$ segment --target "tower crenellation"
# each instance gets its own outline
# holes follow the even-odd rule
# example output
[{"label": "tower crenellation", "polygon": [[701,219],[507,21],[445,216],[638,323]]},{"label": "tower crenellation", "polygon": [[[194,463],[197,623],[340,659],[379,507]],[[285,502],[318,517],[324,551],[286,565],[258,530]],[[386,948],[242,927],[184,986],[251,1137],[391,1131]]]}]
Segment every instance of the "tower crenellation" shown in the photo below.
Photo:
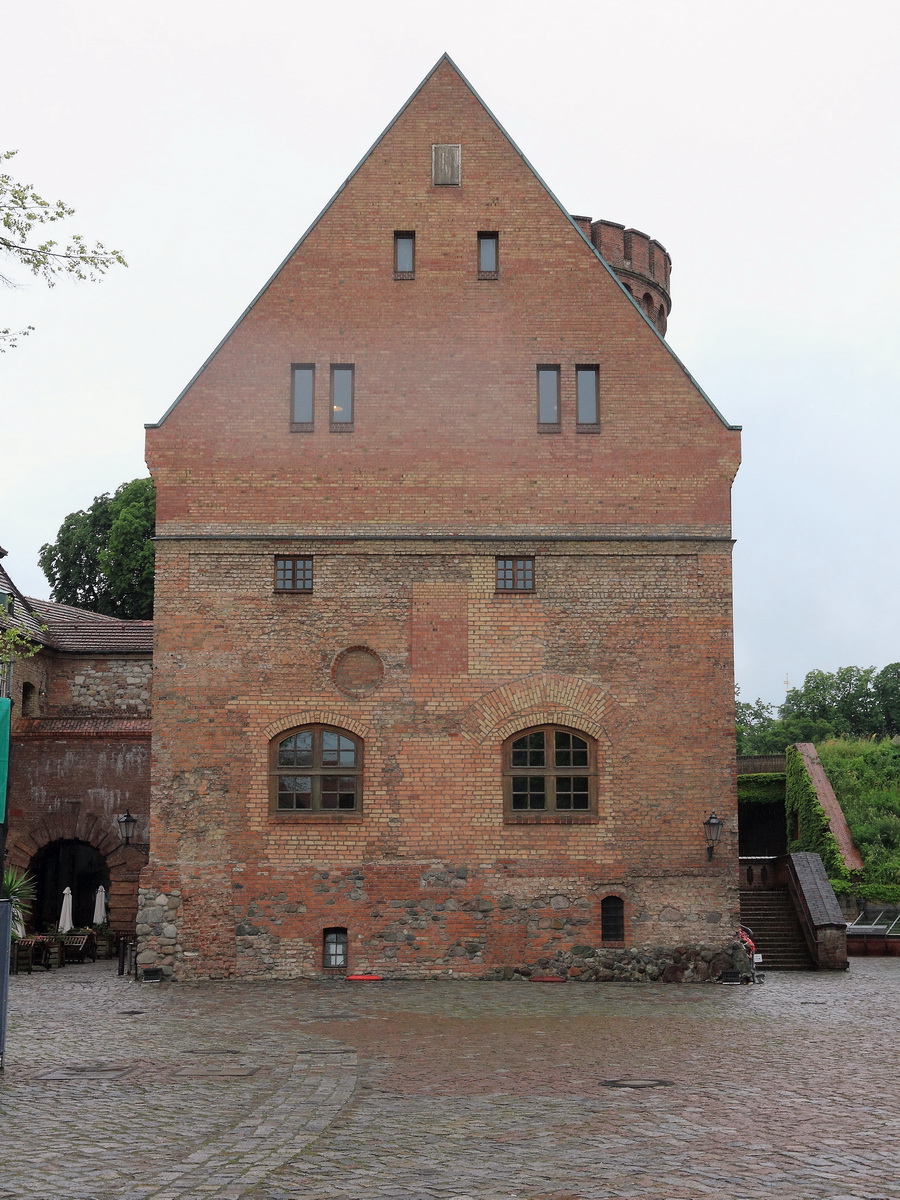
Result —
[{"label": "tower crenellation", "polygon": [[670,282],[671,258],[662,244],[641,231],[607,220],[592,221],[587,217],[573,215],[572,219],[592,243],[663,336],[666,332],[668,316],[671,310]]}]

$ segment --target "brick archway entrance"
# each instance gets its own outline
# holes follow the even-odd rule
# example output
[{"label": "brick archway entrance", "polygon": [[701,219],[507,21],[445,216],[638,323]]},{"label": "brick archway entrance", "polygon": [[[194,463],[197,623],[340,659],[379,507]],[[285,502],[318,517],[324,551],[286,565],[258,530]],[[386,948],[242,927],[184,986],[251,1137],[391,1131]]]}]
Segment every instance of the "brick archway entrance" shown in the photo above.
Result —
[{"label": "brick archway entrance", "polygon": [[[32,870],[32,862],[56,843],[77,843],[88,848],[81,855],[86,860],[91,849],[104,864],[108,879],[109,922],[114,931],[133,933],[137,908],[137,892],[140,873],[147,861],[146,847],[122,846],[108,817],[102,819],[95,813],[82,809],[78,802],[65,803],[57,812],[49,813],[26,833],[16,834],[11,831],[7,851],[7,864],[23,870]],[[58,909],[51,919],[54,924],[59,916]],[[94,892],[103,878],[94,884]],[[62,887],[73,885],[62,883]]]},{"label": "brick archway entrance", "polygon": [[32,923],[37,931],[44,932],[53,928],[58,921],[64,888],[71,888],[73,907],[73,920],[76,927],[83,927],[92,923],[97,888],[102,885],[109,892],[110,873],[103,855],[89,843],[76,839],[59,839],[45,846],[34,855],[29,865],[29,871],[35,877],[36,897],[32,912]]}]

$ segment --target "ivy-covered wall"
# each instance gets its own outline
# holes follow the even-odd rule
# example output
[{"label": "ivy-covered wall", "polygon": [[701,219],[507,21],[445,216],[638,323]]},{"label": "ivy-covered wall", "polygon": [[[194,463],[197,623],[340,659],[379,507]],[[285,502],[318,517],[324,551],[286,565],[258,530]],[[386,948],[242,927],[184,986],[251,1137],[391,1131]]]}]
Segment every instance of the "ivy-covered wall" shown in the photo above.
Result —
[{"label": "ivy-covered wall", "polygon": [[[850,883],[850,874],[834,836],[830,829],[827,814],[818,799],[815,788],[807,770],[802,756],[795,746],[787,746],[786,751],[786,771],[785,802],[789,853],[804,851],[819,854],[835,890],[848,890]],[[839,888],[838,883],[845,885]]]}]

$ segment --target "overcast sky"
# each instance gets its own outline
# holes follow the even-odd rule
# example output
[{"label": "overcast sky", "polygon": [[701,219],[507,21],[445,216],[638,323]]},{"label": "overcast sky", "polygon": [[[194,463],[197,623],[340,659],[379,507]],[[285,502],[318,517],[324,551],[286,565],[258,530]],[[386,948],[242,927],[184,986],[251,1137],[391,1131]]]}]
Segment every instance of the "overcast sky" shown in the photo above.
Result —
[{"label": "overcast sky", "polygon": [[350,0],[335,6],[223,0],[158,0],[152,5],[42,0],[5,23],[0,95],[0,147],[20,151],[6,168],[50,199],[63,198],[78,210],[70,228],[121,250],[130,264],[96,286],[62,283],[51,291],[22,275],[23,288],[0,290],[0,327],[34,325],[36,331],[0,360],[0,542],[10,553],[4,564],[25,593],[49,595],[36,556],[66,515],[143,473],[143,423],[157,420],[443,52],[448,53],[569,211],[635,226],[663,242],[674,259],[668,341],[729,421],[743,425],[744,462],[734,491],[736,675],[744,697],[777,701],[811,669],[898,661],[898,546],[900,198],[897,144],[899,7],[894,0],[771,0],[736,6],[716,0],[622,0],[561,7],[544,3],[458,0],[444,5]]}]

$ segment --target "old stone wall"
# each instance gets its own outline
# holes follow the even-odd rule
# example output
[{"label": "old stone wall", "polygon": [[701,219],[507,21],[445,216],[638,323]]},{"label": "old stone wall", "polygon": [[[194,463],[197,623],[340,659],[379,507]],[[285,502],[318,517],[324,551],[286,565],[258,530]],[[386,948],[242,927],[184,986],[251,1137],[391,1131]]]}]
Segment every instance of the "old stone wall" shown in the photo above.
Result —
[{"label": "old stone wall", "polygon": [[152,664],[149,656],[82,655],[68,654],[56,657],[43,710],[44,715],[81,715],[150,716]]}]

